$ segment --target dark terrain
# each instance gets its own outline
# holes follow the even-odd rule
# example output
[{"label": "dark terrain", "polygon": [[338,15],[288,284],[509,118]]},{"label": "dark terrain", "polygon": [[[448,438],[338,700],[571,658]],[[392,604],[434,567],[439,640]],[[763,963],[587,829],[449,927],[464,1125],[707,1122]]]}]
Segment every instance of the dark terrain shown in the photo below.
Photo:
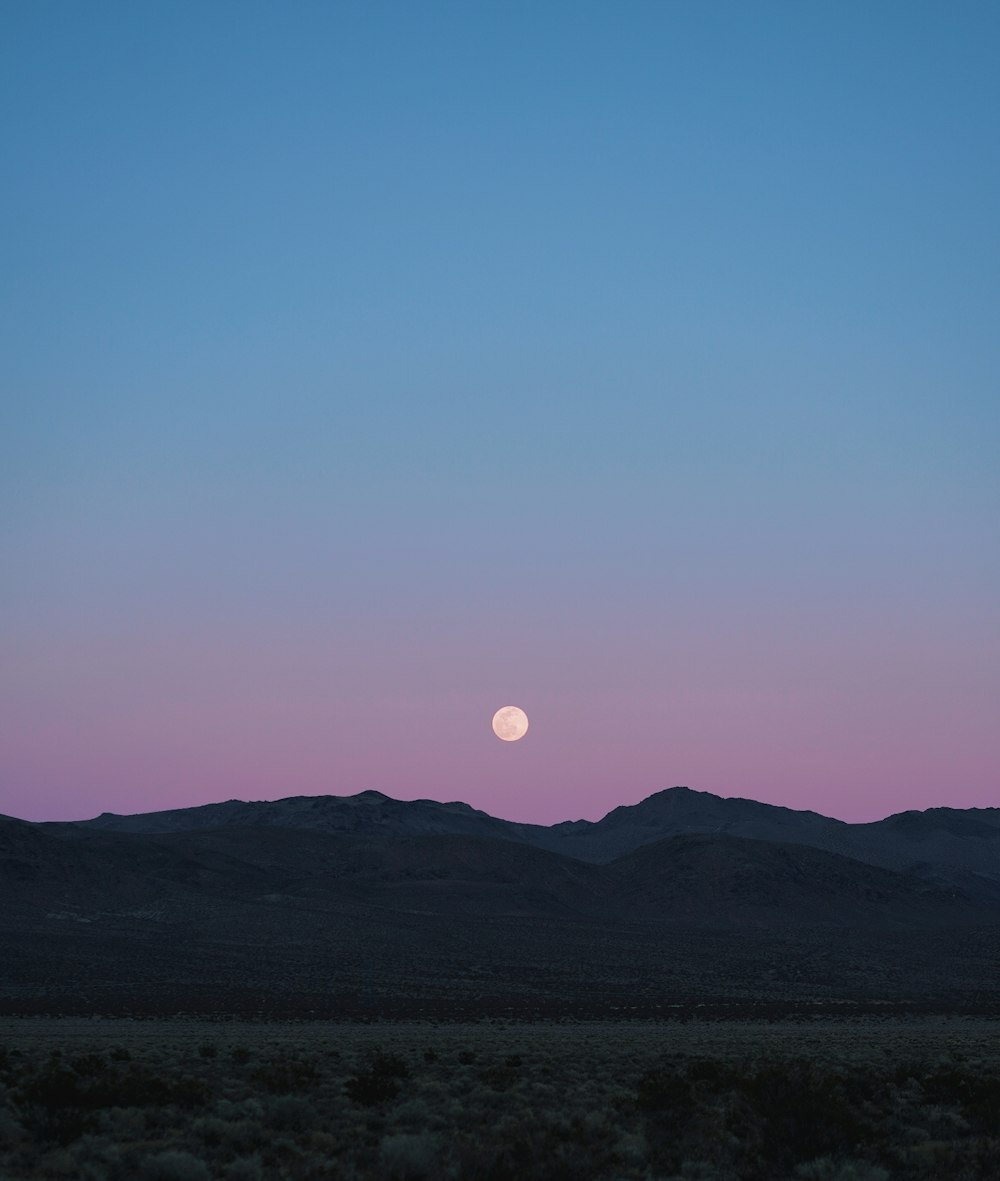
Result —
[{"label": "dark terrain", "polygon": [[352,797],[300,797],[268,803],[229,803],[135,816],[104,815],[88,822],[39,825],[0,817],[0,1011],[11,1013],[237,1013],[249,1016],[653,1016],[687,1011],[752,1012],[850,1006],[993,1012],[1000,1006],[1000,809],[937,809],[899,814],[875,824],[853,825],[805,812],[674,788],[602,818],[543,827],[504,822],[459,803],[401,802],[372,791]]},{"label": "dark terrain", "polygon": [[434,1181],[992,1181],[1000,1175],[998,1022],[989,1019],[850,1017],[790,1021],[430,1022],[246,1022],[0,1017],[0,1175],[7,1181]]}]

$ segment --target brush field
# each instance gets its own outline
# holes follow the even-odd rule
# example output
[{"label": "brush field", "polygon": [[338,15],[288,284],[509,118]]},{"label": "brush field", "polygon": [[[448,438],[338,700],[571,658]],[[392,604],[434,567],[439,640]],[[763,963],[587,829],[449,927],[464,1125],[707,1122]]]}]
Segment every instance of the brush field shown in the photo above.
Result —
[{"label": "brush field", "polygon": [[1000,1174],[1000,1021],[977,1018],[846,1016],[842,1019],[655,1022],[278,1023],[52,1018],[0,1019],[0,1177],[5,1181],[51,1177],[84,1181],[382,1181],[651,1181],[668,1178],[689,1181],[910,1181],[994,1181]]}]

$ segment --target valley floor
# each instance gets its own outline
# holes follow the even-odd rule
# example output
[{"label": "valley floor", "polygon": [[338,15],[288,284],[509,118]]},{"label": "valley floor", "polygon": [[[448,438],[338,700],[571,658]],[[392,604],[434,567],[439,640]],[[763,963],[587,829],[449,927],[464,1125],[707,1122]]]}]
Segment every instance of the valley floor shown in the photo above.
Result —
[{"label": "valley floor", "polygon": [[0,1179],[69,1178],[84,1181],[195,1181],[427,1179],[465,1181],[649,1181],[672,1178],[694,1181],[881,1181],[993,1179],[1000,1175],[1000,1021],[967,1017],[846,1017],[760,1021],[250,1023],[238,1021],[0,1018]]}]

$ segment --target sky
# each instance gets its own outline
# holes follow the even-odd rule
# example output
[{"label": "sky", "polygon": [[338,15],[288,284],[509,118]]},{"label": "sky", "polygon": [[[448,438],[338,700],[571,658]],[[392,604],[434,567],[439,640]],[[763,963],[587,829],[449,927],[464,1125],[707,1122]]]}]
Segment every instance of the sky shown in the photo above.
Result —
[{"label": "sky", "polygon": [[[36,820],[375,789],[400,799],[460,800],[515,821],[590,819],[675,784],[863,821],[913,807],[1000,805],[1000,71],[1000,6],[966,0],[448,3],[5,0],[0,22],[0,813]],[[489,720],[505,704],[522,706],[532,723],[522,742],[498,742]]]}]

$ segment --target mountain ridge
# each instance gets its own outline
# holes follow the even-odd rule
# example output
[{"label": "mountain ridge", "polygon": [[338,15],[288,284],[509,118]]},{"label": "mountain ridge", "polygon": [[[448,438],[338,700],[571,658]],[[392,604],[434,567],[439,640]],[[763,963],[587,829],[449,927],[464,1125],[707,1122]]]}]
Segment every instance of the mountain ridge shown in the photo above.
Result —
[{"label": "mountain ridge", "polygon": [[500,819],[460,801],[444,803],[428,799],[402,801],[371,789],[351,796],[293,796],[270,801],[229,801],[157,812],[122,815],[106,812],[90,820],[69,822],[79,827],[125,832],[164,832],[237,825],[302,827],[331,832],[385,832],[397,835],[427,833],[489,836],[542,848],[595,864],[605,864],[643,845],[671,836],[712,832],[753,839],[798,844],[846,856],[867,864],[902,872],[913,872],[944,888],[956,888],[986,900],[1000,902],[1000,808],[906,810],[873,822],[850,823],[810,810],[799,810],[740,797],[723,797],[677,785],[654,793],[635,804],[617,806],[597,821],[569,820],[547,826]]},{"label": "mountain ridge", "polygon": [[[770,998],[785,1003],[812,1003],[812,999],[967,1004],[1000,995],[996,974],[1000,945],[1000,899],[990,896],[990,877],[965,863],[995,872],[1000,826],[950,809],[903,819],[895,825],[856,826],[747,801],[671,789],[601,820],[547,827],[512,824],[459,804],[395,800],[381,793],[222,804],[121,818],[108,813],[92,822],[33,823],[0,816],[0,1012],[257,1012],[262,1003],[286,1013],[464,1014],[657,1012],[685,997]],[[847,843],[901,864],[888,868],[811,842]]]}]

